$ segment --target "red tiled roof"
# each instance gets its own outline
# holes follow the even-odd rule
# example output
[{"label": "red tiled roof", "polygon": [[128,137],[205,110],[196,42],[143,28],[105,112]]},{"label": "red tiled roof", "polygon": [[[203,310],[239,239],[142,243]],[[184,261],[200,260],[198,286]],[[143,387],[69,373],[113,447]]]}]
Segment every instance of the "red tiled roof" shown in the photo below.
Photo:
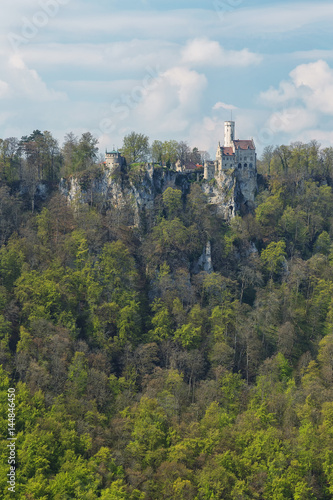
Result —
[{"label": "red tiled roof", "polygon": [[229,156],[234,154],[233,152],[233,148],[231,147],[222,147],[223,154],[225,155],[229,155]]},{"label": "red tiled roof", "polygon": [[254,150],[255,148],[252,140],[235,140],[232,142],[234,142],[236,149],[237,149],[248,150],[246,149]]}]

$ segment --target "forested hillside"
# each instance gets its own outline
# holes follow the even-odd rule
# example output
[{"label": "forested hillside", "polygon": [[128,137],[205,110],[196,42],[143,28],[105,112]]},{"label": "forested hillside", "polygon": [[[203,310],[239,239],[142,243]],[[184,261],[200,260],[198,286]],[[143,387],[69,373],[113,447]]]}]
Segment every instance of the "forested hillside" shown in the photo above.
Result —
[{"label": "forested hillside", "polygon": [[[259,188],[255,212],[226,224],[204,195],[199,182],[193,182],[186,198],[180,190],[168,188],[156,198],[155,207],[138,226],[133,225],[130,205],[123,207],[94,203],[70,205],[57,189],[59,176],[96,168],[96,144],[91,136],[69,137],[61,150],[51,136],[36,131],[22,141],[1,142],[0,173],[0,273],[1,453],[0,496],[5,499],[14,498],[7,485],[7,389],[16,387],[16,497],[22,499],[151,500],[332,499],[333,490],[333,148],[322,149],[315,143],[266,148],[259,165]],[[198,272],[195,265],[208,241],[211,245],[214,272]],[[42,180],[49,193],[43,198],[36,195]]]}]

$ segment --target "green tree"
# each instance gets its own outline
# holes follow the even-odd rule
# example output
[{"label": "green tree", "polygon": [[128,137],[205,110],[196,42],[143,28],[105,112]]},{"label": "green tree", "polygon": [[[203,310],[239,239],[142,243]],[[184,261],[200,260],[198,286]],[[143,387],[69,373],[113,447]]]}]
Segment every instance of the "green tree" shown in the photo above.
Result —
[{"label": "green tree", "polygon": [[170,167],[171,164],[176,162],[178,155],[178,150],[177,152],[178,145],[177,141],[173,140],[168,140],[170,141],[164,141],[163,144],[163,161]]},{"label": "green tree", "polygon": [[316,241],[315,246],[314,248],[315,252],[321,253],[327,256],[330,252],[331,242],[329,235],[326,231],[323,231],[318,237]]},{"label": "green tree", "polygon": [[131,440],[127,447],[127,451],[142,468],[149,466],[154,468],[161,463],[165,454],[165,448],[167,444],[167,419],[164,411],[158,403],[156,399],[151,399],[146,397],[142,397],[137,408],[133,409],[131,417],[133,428],[131,435]]},{"label": "green tree", "polygon": [[265,268],[266,268],[269,273],[271,279],[274,274],[281,272],[283,264],[284,264],[286,255],[285,250],[286,246],[284,241],[279,241],[277,242],[273,242],[268,245],[267,248],[262,251],[261,255],[261,259]]},{"label": "green tree", "polygon": [[123,141],[123,145],[121,151],[127,162],[129,164],[142,161],[146,161],[148,159],[149,151],[149,138],[143,134],[139,133],[132,132],[125,136]]},{"label": "green tree", "polygon": [[164,191],[163,196],[163,203],[166,209],[168,216],[168,218],[173,218],[178,215],[179,217],[182,207],[182,191],[178,189],[174,189],[170,187],[169,187]]},{"label": "green tree", "polygon": [[151,150],[152,161],[155,163],[162,163],[163,159],[163,145],[162,141],[156,140],[152,143]]},{"label": "green tree", "polygon": [[282,214],[283,210],[283,203],[280,196],[280,193],[277,193],[268,197],[266,201],[260,204],[256,210],[256,217],[259,222],[265,229],[266,234],[270,234],[276,230],[277,223]]},{"label": "green tree", "polygon": [[171,337],[173,323],[172,318],[168,309],[164,303],[160,300],[155,300],[152,306],[152,310],[154,314],[151,321],[153,329],[149,333],[153,341],[162,341],[167,339]]}]

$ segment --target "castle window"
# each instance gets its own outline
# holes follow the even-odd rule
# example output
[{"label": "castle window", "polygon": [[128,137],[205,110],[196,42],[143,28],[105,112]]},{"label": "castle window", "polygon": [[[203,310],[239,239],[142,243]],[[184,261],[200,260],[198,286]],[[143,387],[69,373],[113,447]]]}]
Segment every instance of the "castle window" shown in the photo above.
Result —
[{"label": "castle window", "polygon": [[252,162],[251,164],[250,162],[249,167],[252,168],[253,166]]},{"label": "castle window", "polygon": [[240,169],[242,165],[241,164],[240,162],[238,165],[239,170]]},{"label": "castle window", "polygon": [[247,163],[245,163],[244,166],[245,169],[247,167]]}]

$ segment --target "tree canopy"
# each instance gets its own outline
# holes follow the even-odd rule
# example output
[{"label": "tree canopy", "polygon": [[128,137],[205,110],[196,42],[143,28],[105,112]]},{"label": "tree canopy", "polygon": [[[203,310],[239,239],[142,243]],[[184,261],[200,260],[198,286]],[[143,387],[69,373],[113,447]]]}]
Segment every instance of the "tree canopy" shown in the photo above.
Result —
[{"label": "tree canopy", "polygon": [[[16,497],[31,499],[118,499],[141,500],[330,499],[333,494],[333,298],[333,151],[314,142],[267,147],[259,163],[259,188],[253,212],[226,223],[202,189],[204,181],[187,182],[186,186],[161,182],[149,207],[138,212],[135,202],[128,194],[134,176],[110,179],[120,196],[108,204],[96,201],[90,174],[100,175],[95,163],[97,142],[91,134],[68,134],[61,148],[49,132],[36,130],[21,139],[9,138],[0,141],[0,356],[1,498],[14,498],[8,487],[8,388],[15,388]],[[60,174],[72,175],[93,195],[84,202],[70,204],[57,188]],[[155,144],[156,161],[172,160],[173,143],[167,153],[162,141]],[[31,206],[39,182],[52,187],[43,199]],[[212,269],[208,272],[198,265],[206,248],[211,248]],[[157,166],[161,179],[170,181],[171,173]],[[176,154],[191,155],[184,142]]]}]

